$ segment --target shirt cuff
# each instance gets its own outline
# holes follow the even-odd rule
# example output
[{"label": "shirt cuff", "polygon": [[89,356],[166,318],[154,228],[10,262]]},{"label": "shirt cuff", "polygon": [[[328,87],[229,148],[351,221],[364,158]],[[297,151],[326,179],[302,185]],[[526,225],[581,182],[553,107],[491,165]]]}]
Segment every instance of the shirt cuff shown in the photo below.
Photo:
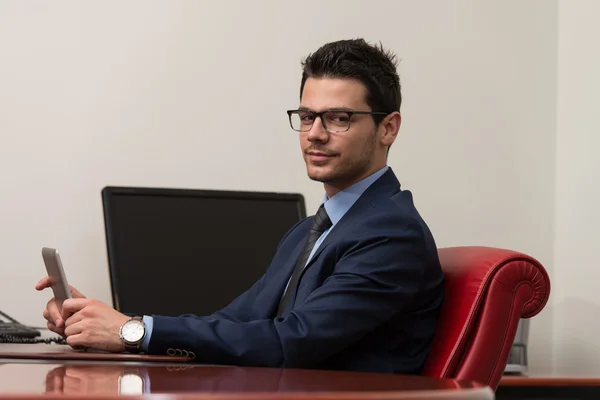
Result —
[{"label": "shirt cuff", "polygon": [[146,330],[145,336],[140,346],[140,350],[145,353],[147,353],[153,328],[153,318],[150,316],[144,315],[143,317],[143,321],[145,325],[145,332]]}]

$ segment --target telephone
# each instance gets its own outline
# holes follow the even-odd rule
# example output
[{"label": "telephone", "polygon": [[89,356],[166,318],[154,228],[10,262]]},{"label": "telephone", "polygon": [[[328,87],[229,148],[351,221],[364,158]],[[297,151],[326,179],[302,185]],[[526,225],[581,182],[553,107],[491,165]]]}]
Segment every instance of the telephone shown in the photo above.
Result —
[{"label": "telephone", "polygon": [[20,323],[6,314],[0,311],[0,343],[50,343],[54,342],[60,344],[66,344],[65,339],[61,337],[43,338],[39,338],[42,333],[38,330]]}]

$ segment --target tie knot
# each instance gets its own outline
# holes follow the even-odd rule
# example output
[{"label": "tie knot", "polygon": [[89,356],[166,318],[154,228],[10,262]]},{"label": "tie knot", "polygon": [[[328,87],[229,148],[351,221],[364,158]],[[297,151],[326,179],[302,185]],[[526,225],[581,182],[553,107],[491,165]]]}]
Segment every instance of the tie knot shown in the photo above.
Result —
[{"label": "tie knot", "polygon": [[316,231],[322,233],[333,225],[326,211],[325,206],[321,205],[316,214],[314,218],[313,224],[310,230]]}]

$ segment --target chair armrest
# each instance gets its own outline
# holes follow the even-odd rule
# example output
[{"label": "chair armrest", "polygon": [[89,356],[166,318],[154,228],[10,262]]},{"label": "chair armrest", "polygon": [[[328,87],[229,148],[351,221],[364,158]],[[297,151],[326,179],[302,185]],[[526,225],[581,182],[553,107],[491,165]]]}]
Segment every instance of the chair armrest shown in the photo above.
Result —
[{"label": "chair armrest", "polygon": [[[439,249],[439,255],[445,274],[467,274],[472,275],[466,279],[475,281],[482,280],[482,290],[487,288],[492,278],[507,286],[515,288],[523,284],[530,285],[532,291],[530,299],[526,301],[521,310],[521,318],[530,318],[538,314],[545,306],[549,299],[551,285],[547,271],[539,261],[529,255],[512,250],[481,246],[460,246]],[[499,274],[499,270],[507,265],[511,266]]]},{"label": "chair armrest", "polygon": [[511,250],[480,246],[445,247],[438,250],[445,278],[445,293],[439,321],[423,374],[429,376],[473,380],[496,387],[505,369],[520,319],[533,317],[543,309],[549,299],[550,289],[550,280],[544,267],[533,257]]}]

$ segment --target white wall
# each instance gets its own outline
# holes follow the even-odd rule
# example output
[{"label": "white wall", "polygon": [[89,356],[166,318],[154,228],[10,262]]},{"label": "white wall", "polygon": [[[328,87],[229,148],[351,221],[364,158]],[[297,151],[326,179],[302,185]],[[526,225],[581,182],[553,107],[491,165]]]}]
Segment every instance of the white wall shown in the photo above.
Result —
[{"label": "white wall", "polygon": [[597,281],[600,276],[600,263],[596,251],[598,247],[600,219],[600,122],[599,118],[600,74],[600,52],[597,47],[600,33],[597,17],[600,13],[600,2],[592,0],[564,1],[559,1],[558,96],[556,195],[556,226],[554,288],[554,349],[556,370],[560,373],[588,374],[597,376],[600,371],[600,342],[597,335],[600,330],[600,294]]},{"label": "white wall", "polygon": [[[556,57],[556,1],[535,1],[315,1],[293,2],[275,1],[68,1],[42,2],[12,0],[0,2],[0,259],[0,308],[29,324],[42,324],[41,311],[49,295],[35,293],[32,286],[44,273],[39,250],[44,244],[60,248],[70,281],[86,294],[108,302],[110,298],[100,196],[104,185],[125,185],[294,191],[305,194],[310,214],[323,194],[320,184],[307,180],[295,134],[289,129],[285,109],[297,106],[301,58],[327,41],[357,36],[382,43],[399,54],[404,97],[402,131],[389,157],[405,188],[411,189],[440,246],[479,244],[512,248],[535,256],[553,272],[554,176],[555,161]],[[532,322],[531,369],[551,366],[552,306]]]}]

